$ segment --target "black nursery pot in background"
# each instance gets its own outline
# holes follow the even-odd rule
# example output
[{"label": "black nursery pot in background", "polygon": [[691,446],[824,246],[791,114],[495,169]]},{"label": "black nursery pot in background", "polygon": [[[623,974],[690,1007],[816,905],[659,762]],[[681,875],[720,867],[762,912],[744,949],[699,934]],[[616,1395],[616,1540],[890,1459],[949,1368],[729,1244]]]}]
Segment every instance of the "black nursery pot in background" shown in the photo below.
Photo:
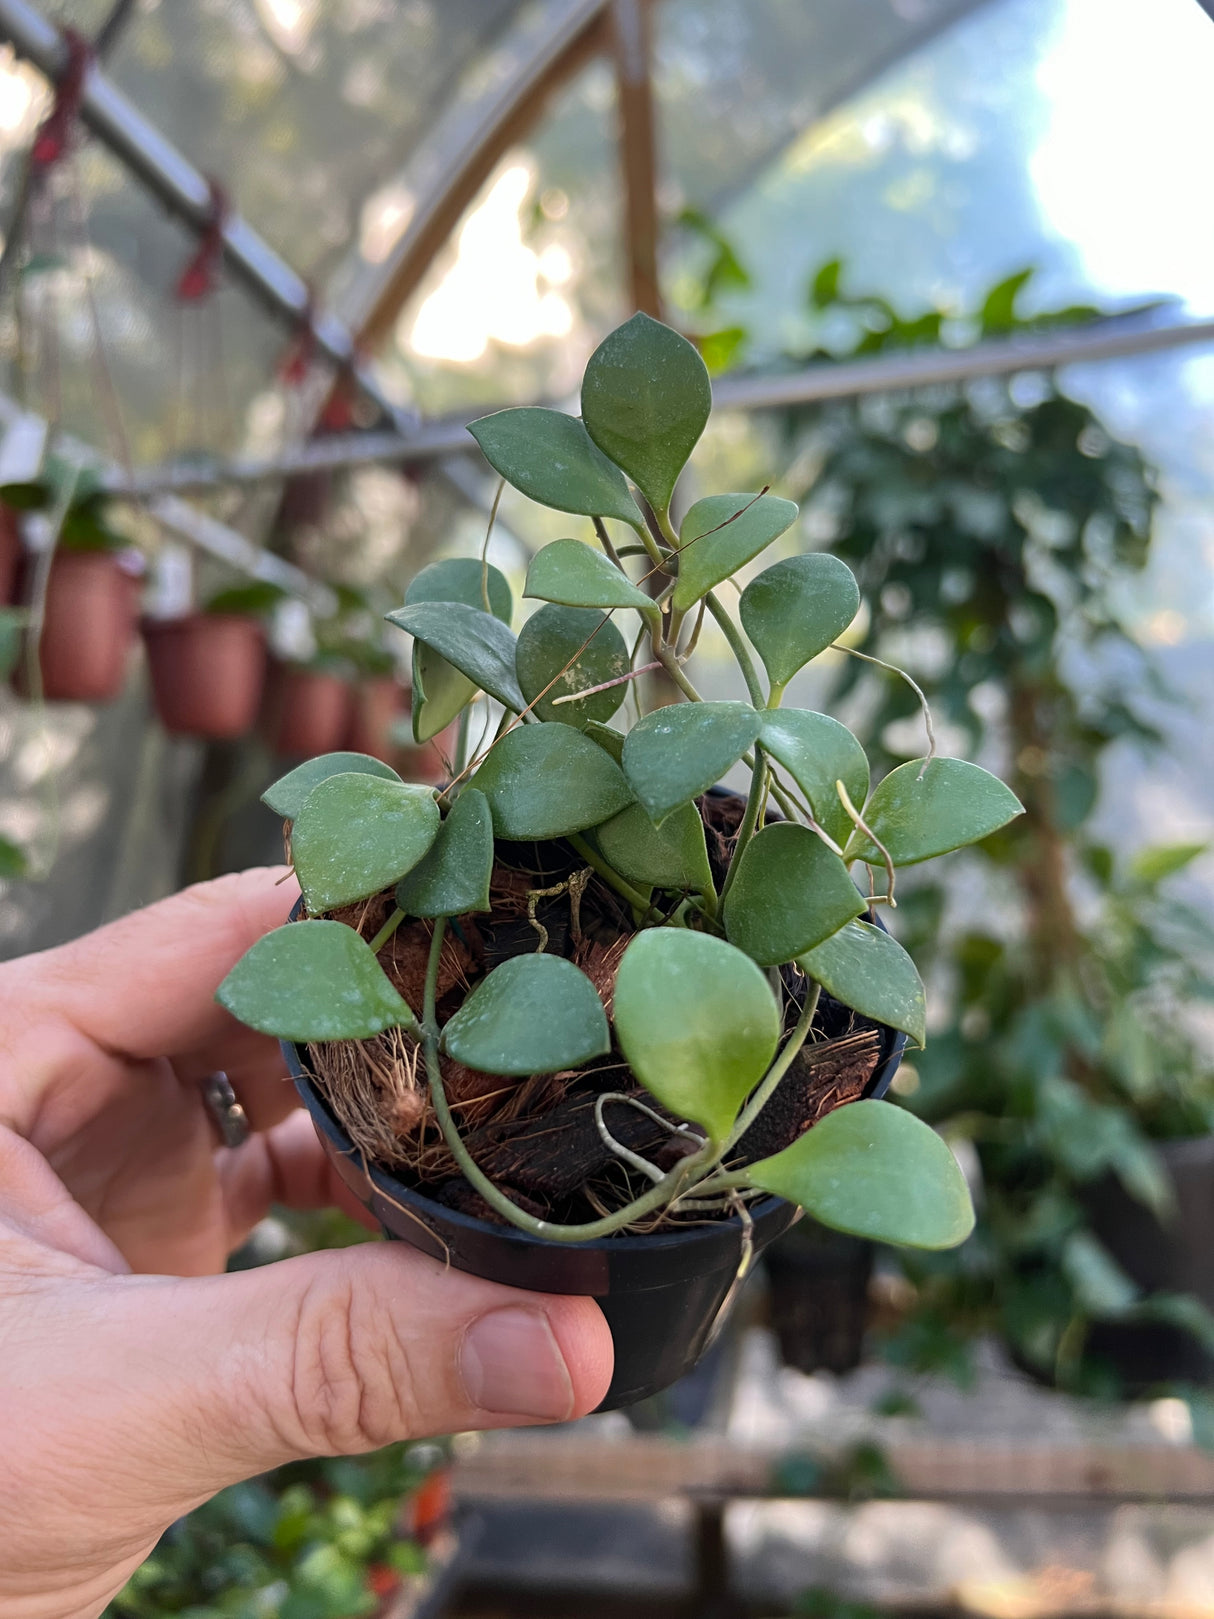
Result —
[{"label": "black nursery pot in background", "polygon": [[[393,1174],[365,1161],[316,1089],[298,1048],[284,1041],[283,1050],[291,1074],[324,1147],[345,1184],[380,1223],[388,1238],[401,1240],[459,1270],[502,1284],[546,1293],[593,1296],[610,1325],[615,1351],[614,1376],[600,1411],[629,1406],[664,1389],[691,1370],[710,1343],[724,1306],[730,1301],[743,1255],[743,1227],[736,1217],[663,1234],[613,1237],[573,1244],[545,1241],[512,1226],[496,1225],[452,1210],[418,1193]],[[769,1197],[752,1205],[754,1257],[794,1224],[800,1211],[779,1198]],[[865,1095],[883,1097],[902,1057],[906,1036],[882,1027],[879,1059]]]}]

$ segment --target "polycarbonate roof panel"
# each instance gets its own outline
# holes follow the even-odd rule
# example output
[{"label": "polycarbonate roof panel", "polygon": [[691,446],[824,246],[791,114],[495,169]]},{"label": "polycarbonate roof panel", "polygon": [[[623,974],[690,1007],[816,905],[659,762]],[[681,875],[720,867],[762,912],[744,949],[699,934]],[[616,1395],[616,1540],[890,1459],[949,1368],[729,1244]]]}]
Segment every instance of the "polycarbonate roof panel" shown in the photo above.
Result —
[{"label": "polycarbonate roof panel", "polygon": [[683,205],[711,212],[742,187],[777,152],[812,123],[960,17],[990,0],[773,0],[661,0],[654,8],[654,80],[659,117],[664,202],[668,213]]},{"label": "polycarbonate roof panel", "polygon": [[236,207],[301,274],[322,283],[331,260],[358,234],[361,203],[431,126],[465,74],[522,9],[522,0],[231,0],[200,0],[185,6],[165,1],[137,11],[108,62],[114,80],[201,170],[222,180]]}]

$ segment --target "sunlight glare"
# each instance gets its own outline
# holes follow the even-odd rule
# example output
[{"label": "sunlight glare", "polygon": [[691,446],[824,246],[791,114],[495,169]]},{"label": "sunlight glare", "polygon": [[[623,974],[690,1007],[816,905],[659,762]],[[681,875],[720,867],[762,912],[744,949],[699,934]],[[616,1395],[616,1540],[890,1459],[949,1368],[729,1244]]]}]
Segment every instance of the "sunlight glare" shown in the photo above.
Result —
[{"label": "sunlight glare", "polygon": [[468,216],[459,233],[455,261],[419,309],[410,330],[401,334],[404,346],[420,357],[466,364],[481,359],[491,341],[522,349],[543,337],[567,336],[574,322],[571,306],[554,286],[568,280],[573,266],[563,249],[546,248],[542,258],[523,242],[522,210],[536,179],[532,165],[516,160],[500,174],[481,203]]}]

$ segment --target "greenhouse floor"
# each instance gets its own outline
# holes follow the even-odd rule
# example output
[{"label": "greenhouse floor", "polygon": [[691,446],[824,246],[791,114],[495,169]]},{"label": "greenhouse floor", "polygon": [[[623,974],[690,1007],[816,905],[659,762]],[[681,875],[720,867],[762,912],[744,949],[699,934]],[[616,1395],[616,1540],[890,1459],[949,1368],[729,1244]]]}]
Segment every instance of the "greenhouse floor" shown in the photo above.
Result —
[{"label": "greenhouse floor", "polygon": [[[970,1613],[997,1619],[1207,1619],[1214,1610],[1214,1457],[1191,1445],[1187,1408],[1176,1400],[1113,1408],[1083,1404],[1038,1388],[988,1355],[972,1393],[917,1379],[912,1390],[920,1415],[875,1417],[872,1408],[893,1381],[887,1368],[867,1367],[848,1377],[804,1376],[779,1366],[770,1334],[754,1326],[723,1347],[699,1385],[679,1391],[685,1422],[657,1428],[658,1413],[609,1414],[553,1430],[461,1438],[453,1480],[463,1540],[441,1612],[466,1619],[621,1614],[736,1619],[804,1612],[822,1619],[860,1619],[849,1603],[920,1615]],[[686,1426],[688,1401],[700,1420]]]}]

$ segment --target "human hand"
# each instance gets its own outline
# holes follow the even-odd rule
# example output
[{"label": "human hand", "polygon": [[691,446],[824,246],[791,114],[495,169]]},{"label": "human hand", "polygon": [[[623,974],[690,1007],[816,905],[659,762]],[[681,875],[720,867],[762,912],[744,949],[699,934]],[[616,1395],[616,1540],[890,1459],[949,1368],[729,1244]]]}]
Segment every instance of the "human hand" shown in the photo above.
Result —
[{"label": "human hand", "polygon": [[[352,1204],[295,1101],[275,1042],[240,1026],[213,1001],[213,991],[240,954],[287,915],[295,891],[266,869],[205,883],[58,949],[0,966],[0,1583],[0,1609],[8,1619],[89,1619],[100,1612],[170,1523],[225,1485],[299,1457],[363,1452],[402,1438],[571,1418],[595,1407],[610,1381],[611,1337],[594,1301],[523,1293],[453,1271],[402,1245],[371,1245],[311,1254],[231,1275],[213,1275],[273,1201],[299,1208]],[[255,1132],[240,1148],[216,1148],[200,1085],[215,1070],[227,1072]]]}]

